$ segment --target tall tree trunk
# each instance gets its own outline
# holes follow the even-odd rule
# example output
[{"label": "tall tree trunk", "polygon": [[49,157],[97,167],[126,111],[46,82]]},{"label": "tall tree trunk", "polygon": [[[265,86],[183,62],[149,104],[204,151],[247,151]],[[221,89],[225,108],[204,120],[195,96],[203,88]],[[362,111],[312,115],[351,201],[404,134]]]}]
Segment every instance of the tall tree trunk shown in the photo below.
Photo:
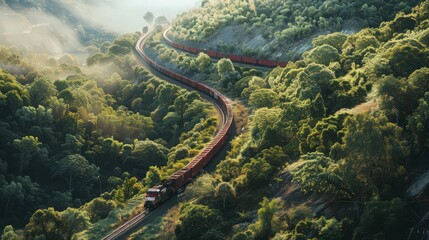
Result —
[{"label": "tall tree trunk", "polygon": [[223,209],[225,212],[225,207],[226,203],[225,205],[226,200],[226,196],[224,196],[223,199]]},{"label": "tall tree trunk", "polygon": [[8,208],[10,200],[10,197],[9,197],[6,203],[5,210],[4,218],[5,217],[6,219],[7,216]]},{"label": "tall tree trunk", "polygon": [[22,176],[22,174],[24,162],[25,157],[24,154],[21,154],[20,161],[21,161],[20,168],[20,176]]},{"label": "tall tree trunk", "polygon": [[69,191],[71,194],[72,190],[72,176],[70,176],[69,179]]}]

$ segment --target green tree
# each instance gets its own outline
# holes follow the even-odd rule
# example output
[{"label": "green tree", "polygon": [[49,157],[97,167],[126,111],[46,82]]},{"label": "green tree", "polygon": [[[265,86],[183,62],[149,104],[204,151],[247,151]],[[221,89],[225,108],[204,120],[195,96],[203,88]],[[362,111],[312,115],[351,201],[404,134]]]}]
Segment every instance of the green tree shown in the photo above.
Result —
[{"label": "green tree", "polygon": [[259,186],[267,182],[270,178],[273,170],[269,163],[264,159],[260,158],[258,159],[251,159],[251,161],[250,162],[245,164],[242,169],[242,172],[245,176],[245,183],[250,186]]},{"label": "green tree", "polygon": [[408,123],[407,128],[412,131],[414,136],[417,141],[417,147],[421,150],[426,149],[429,145],[428,139],[429,123],[429,92],[426,92],[423,98],[419,100],[419,105],[413,114],[408,117]]},{"label": "green tree", "polygon": [[403,220],[406,215],[406,208],[405,204],[401,199],[396,198],[390,201],[383,201],[373,200],[368,203],[367,204],[357,226],[354,231],[353,240],[368,240],[397,239],[405,239],[407,236],[407,225],[403,224]]},{"label": "green tree", "polygon": [[45,239],[53,240],[54,239],[63,239],[64,237],[62,231],[64,227],[61,218],[61,214],[52,208],[46,209],[40,209],[35,212],[31,217],[29,223],[25,227],[25,238],[30,240]]},{"label": "green tree", "polygon": [[211,64],[211,57],[206,54],[201,52],[196,59],[198,66],[198,71],[202,73],[205,73],[209,71],[210,70],[209,68]]},{"label": "green tree", "polygon": [[159,183],[161,180],[161,172],[159,168],[155,166],[150,166],[148,172],[147,170],[146,176],[144,180],[145,183],[148,188],[152,187]]},{"label": "green tree", "polygon": [[255,235],[255,239],[267,239],[273,236],[279,229],[281,222],[279,218],[278,211],[283,208],[284,203],[281,199],[277,198],[270,200],[268,198],[264,197],[263,201],[260,203],[260,207],[258,211],[258,220],[253,224],[249,228],[253,230]]},{"label": "green tree", "polygon": [[149,11],[147,11],[144,15],[143,17],[144,19],[148,24],[148,25],[152,25],[154,20],[154,18],[155,18],[153,13]]},{"label": "green tree", "polygon": [[143,141],[136,141],[135,146],[132,152],[133,157],[135,158],[135,162],[133,163],[133,167],[137,167],[143,170],[148,168],[153,165],[162,166],[166,164],[168,159],[167,158],[168,149],[162,145],[155,142],[148,140]]},{"label": "green tree", "polygon": [[91,224],[88,215],[86,211],[81,211],[77,209],[71,208],[67,208],[65,211],[61,212],[61,221],[64,227],[64,231],[65,239],[70,240],[71,240],[74,234],[82,231],[87,229]]},{"label": "green tree", "polygon": [[114,196],[115,200],[121,203],[124,203],[136,195],[141,193],[143,189],[143,184],[135,177],[128,178],[128,177],[123,181],[122,185],[118,186],[116,190],[115,189],[115,194]]},{"label": "green tree", "polygon": [[340,52],[342,51],[342,47],[345,42],[347,39],[347,35],[343,33],[338,32],[330,34],[324,35],[322,35],[317,37],[312,41],[313,47],[321,46],[325,44],[327,44],[335,48]]},{"label": "green tree", "polygon": [[220,60],[219,60],[217,64],[217,69],[218,75],[221,79],[223,75],[230,72],[234,72],[235,70],[234,66],[231,60],[229,59],[224,58]]},{"label": "green tree", "polygon": [[338,197],[351,197],[353,196],[350,191],[347,187],[339,172],[339,166],[330,158],[325,156],[321,153],[316,152],[314,153],[309,153],[300,157],[303,161],[302,164],[292,170],[293,177],[292,182],[298,182],[302,191],[306,193],[314,192],[322,194],[327,193],[331,194]]},{"label": "green tree", "polygon": [[216,197],[220,197],[222,199],[223,209],[224,211],[226,207],[226,200],[227,198],[234,199],[236,196],[235,188],[229,183],[227,182],[222,182],[216,187],[215,194]]},{"label": "green tree", "polygon": [[250,95],[249,102],[250,105],[256,108],[265,108],[263,107],[271,108],[278,105],[279,101],[279,97],[277,93],[270,89],[258,89]]},{"label": "green tree", "polygon": [[[344,123],[344,136],[342,140],[343,144],[340,147],[341,151],[340,158],[344,160],[340,166],[343,178],[351,188],[353,193],[359,197],[367,198],[374,193],[383,191],[387,179],[398,179],[399,175],[399,168],[406,156],[408,151],[401,138],[402,129],[394,124],[389,122],[386,117],[382,116],[374,118],[366,114],[360,114],[355,116],[351,116],[346,119]],[[333,150],[337,147],[334,144]]]},{"label": "green tree", "polygon": [[21,177],[24,168],[29,162],[32,156],[40,151],[40,146],[43,144],[39,142],[37,137],[30,136],[26,136],[21,139],[18,139],[14,140],[14,146],[19,150],[20,154],[20,169],[19,174]]},{"label": "green tree", "polygon": [[72,154],[74,155],[69,155],[63,158],[57,163],[54,171],[53,176],[60,176],[64,178],[68,185],[69,192],[72,192],[73,188],[73,184],[76,180],[82,183],[88,183],[92,181],[99,173],[99,168],[92,164],[90,164],[86,158],[79,154]]},{"label": "green tree", "polygon": [[155,24],[158,25],[163,25],[168,24],[168,21],[166,17],[164,16],[158,16],[154,21]]},{"label": "green tree", "polygon": [[0,189],[2,198],[4,199],[5,203],[5,209],[4,216],[7,217],[10,204],[14,202],[15,201],[21,202],[23,201],[25,197],[23,191],[23,187],[21,183],[19,182],[13,181],[8,184],[4,186]]},{"label": "green tree", "polygon": [[417,69],[427,66],[427,60],[428,53],[424,50],[425,48],[421,44],[417,46],[414,44],[406,43],[404,44],[397,44],[389,50],[387,58],[389,59],[389,63],[392,69],[395,76],[403,76],[407,77]]},{"label": "green tree", "polygon": [[195,199],[199,199],[199,202],[205,202],[203,203],[212,202],[216,190],[215,187],[215,181],[214,177],[209,174],[204,174],[196,179],[196,180],[187,187],[185,193],[184,198],[190,200]]},{"label": "green tree", "polygon": [[306,62],[310,63],[314,63],[321,64],[327,66],[332,62],[336,62],[339,61],[340,57],[338,51],[335,47],[332,46],[327,44],[322,44],[324,45],[318,46],[316,47],[305,53],[304,53],[303,57]]},{"label": "green tree", "polygon": [[341,228],[340,222],[334,218],[330,219],[327,219],[323,216],[318,219],[311,219],[307,218],[299,222],[295,227],[293,234],[294,235],[293,239],[298,239],[306,237],[310,239],[330,240],[333,239],[343,239],[343,234]]},{"label": "green tree", "polygon": [[111,211],[117,207],[117,204],[112,200],[107,200],[103,198],[99,197],[92,200],[84,205],[83,208],[88,214],[92,223],[94,223],[101,219],[103,219],[107,217]]},{"label": "green tree", "polygon": [[29,89],[30,99],[33,106],[43,105],[46,104],[49,98],[56,95],[57,91],[55,86],[48,80],[41,78],[37,78],[31,85]]},{"label": "green tree", "polygon": [[4,229],[3,231],[3,235],[1,236],[1,240],[18,240],[18,236],[14,231],[13,227],[11,225],[7,225]]},{"label": "green tree", "polygon": [[218,211],[207,206],[195,204],[188,204],[180,208],[180,220],[181,222],[178,226],[177,224],[175,232],[179,240],[184,239],[203,239],[205,235],[209,230],[214,229],[218,229],[219,225],[222,220],[220,213]]}]

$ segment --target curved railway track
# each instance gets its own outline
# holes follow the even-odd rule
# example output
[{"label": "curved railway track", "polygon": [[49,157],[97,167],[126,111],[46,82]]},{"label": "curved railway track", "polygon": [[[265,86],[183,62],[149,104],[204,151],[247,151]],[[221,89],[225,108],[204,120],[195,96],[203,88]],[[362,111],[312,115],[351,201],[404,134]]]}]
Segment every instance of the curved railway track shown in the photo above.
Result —
[{"label": "curved railway track", "polygon": [[[218,91],[210,87],[195,81],[182,75],[173,72],[159,65],[145,54],[144,50],[144,46],[151,33],[147,33],[139,39],[135,47],[137,52],[146,63],[157,71],[183,84],[207,95],[211,98],[211,101],[215,106],[220,115],[220,123],[215,137],[201,153],[194,158],[189,164],[168,178],[172,183],[172,187],[176,190],[182,187],[193,177],[199,173],[222,147],[227,140],[233,124],[233,113],[232,106],[227,98]],[[149,210],[145,210],[117,228],[104,237],[103,240],[111,240],[120,238],[144,220],[148,216],[150,212]]]}]

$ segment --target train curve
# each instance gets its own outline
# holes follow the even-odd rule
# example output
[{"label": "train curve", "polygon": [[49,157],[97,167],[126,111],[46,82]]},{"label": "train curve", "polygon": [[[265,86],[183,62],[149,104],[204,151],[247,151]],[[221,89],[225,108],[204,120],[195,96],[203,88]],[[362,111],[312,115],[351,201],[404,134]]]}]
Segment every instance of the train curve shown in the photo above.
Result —
[{"label": "train curve", "polygon": [[[223,146],[225,144],[232,129],[233,123],[233,111],[232,106],[228,99],[217,90],[179,74],[168,70],[159,65],[144,53],[144,46],[151,33],[149,32],[141,37],[138,41],[135,47],[136,51],[145,62],[157,71],[186,85],[211,97],[212,97],[212,101],[217,109],[220,110],[221,116],[219,127],[214,139],[195,157],[186,166],[175,173],[169,179],[176,190],[189,182],[190,179],[198,174],[216,154]],[[141,222],[148,216],[150,212],[149,210],[145,210],[111,232],[102,239],[105,240],[110,240],[117,239],[125,235],[128,231]]]},{"label": "train curve", "polygon": [[183,51],[195,54],[202,52],[206,53],[208,56],[219,59],[222,58],[229,58],[231,61],[239,63],[250,64],[260,66],[273,68],[274,67],[287,67],[288,62],[268,60],[269,59],[260,59],[256,58],[237,55],[218,52],[213,50],[202,49],[184,45],[176,42],[169,38],[168,33],[171,29],[171,27],[163,32],[163,37],[166,43],[172,47]]}]

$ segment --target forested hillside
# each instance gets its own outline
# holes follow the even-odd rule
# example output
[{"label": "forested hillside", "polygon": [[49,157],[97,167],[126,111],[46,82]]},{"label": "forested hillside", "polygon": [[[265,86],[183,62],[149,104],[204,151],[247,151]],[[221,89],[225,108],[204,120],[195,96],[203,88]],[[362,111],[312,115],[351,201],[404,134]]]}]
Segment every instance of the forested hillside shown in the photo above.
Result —
[{"label": "forested hillside", "polygon": [[174,37],[179,40],[191,41],[193,45],[199,45],[229,53],[234,52],[246,55],[285,60],[295,60],[301,56],[302,52],[311,47],[311,40],[318,35],[341,31],[346,33],[357,32],[363,27],[377,27],[382,21],[391,20],[398,11],[408,12],[419,0],[407,1],[396,0],[392,1],[355,0],[351,1],[341,0],[331,0],[327,1],[313,0],[298,1],[294,0],[281,1],[271,0],[255,0],[243,1],[229,0],[225,1],[205,0],[200,8],[184,14],[177,19],[172,30]]},{"label": "forested hillside", "polygon": [[[412,2],[401,3],[376,7],[382,12],[392,8],[405,11],[378,26],[376,21],[368,24],[372,26],[351,35],[339,32],[317,37],[312,42],[312,48],[304,53],[301,60],[290,62],[286,68],[277,68],[263,75],[254,70],[246,71],[225,58],[213,64],[203,52],[196,57],[176,51],[164,45],[155,37],[151,46],[153,54],[164,60],[161,64],[183,73],[211,80],[206,82],[248,103],[251,111],[249,129],[234,139],[226,160],[219,164],[215,173],[202,176],[187,188],[183,203],[164,218],[158,234],[150,237],[143,231],[135,235],[135,239],[235,239],[405,239],[409,236],[411,228],[424,227],[427,221],[418,217],[427,214],[428,193],[411,191],[410,187],[418,177],[429,169],[427,158],[429,121],[427,111],[429,93],[429,1],[424,1],[411,11]],[[225,2],[206,1],[203,8],[181,18],[173,29],[186,38],[202,39],[203,26],[231,16],[228,11],[212,11],[217,17],[198,18],[194,14],[208,11],[209,6],[226,6]],[[349,14],[354,8],[341,8]],[[380,18],[390,18],[391,14],[381,15]]]},{"label": "forested hillside", "polygon": [[[105,43],[88,61],[88,67],[80,66],[73,56],[65,55],[57,60],[46,55],[23,53],[16,49],[0,46],[0,212],[0,223],[3,227],[10,224],[20,228],[25,227],[25,239],[70,239],[74,234],[90,227],[109,216],[110,211],[129,211],[110,217],[117,222],[128,218],[134,209],[124,209],[124,204],[134,197],[140,195],[159,181],[184,166],[212,137],[218,122],[214,109],[195,92],[186,91],[174,85],[161,81],[140,66],[132,51],[139,34],[129,34]],[[13,229],[7,227],[7,235],[14,236]],[[109,230],[110,225],[103,225]]]}]

